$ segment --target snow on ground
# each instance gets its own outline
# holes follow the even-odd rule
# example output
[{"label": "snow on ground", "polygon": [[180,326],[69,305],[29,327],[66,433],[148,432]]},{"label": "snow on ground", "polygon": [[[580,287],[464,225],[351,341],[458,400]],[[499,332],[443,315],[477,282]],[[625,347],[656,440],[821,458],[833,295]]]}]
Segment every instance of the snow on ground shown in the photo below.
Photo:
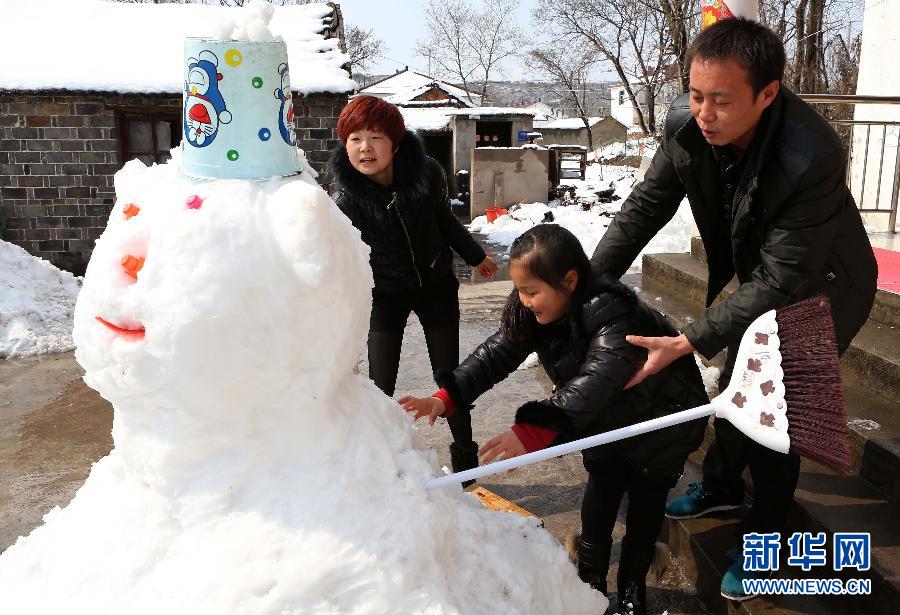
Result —
[{"label": "snow on ground", "polygon": [[[488,242],[508,248],[517,237],[530,228],[549,218],[548,213],[552,215],[552,221],[568,229],[579,239],[587,254],[591,255],[617,212],[635,184],[635,168],[629,167],[595,164],[587,166],[586,180],[565,180],[561,182],[576,187],[575,198],[591,208],[585,212],[581,204],[562,205],[558,202],[524,204],[510,208],[510,212],[488,223],[486,216],[476,217],[469,226],[470,231],[481,233],[486,236]],[[640,253],[631,266],[635,271],[641,268],[641,256],[646,253],[689,252],[694,219],[686,198],[670,222],[658,233]],[[595,191],[613,188],[616,201],[608,203],[600,203]]]},{"label": "snow on ground", "polygon": [[47,261],[33,256],[18,246],[0,240],[0,359],[68,351],[74,348],[72,337],[73,312],[80,287],[80,280],[68,272],[60,270]]},{"label": "snow on ground", "polygon": [[400,406],[354,370],[368,332],[372,281],[367,249],[356,230],[315,182],[305,175],[266,181],[195,181],[177,172],[178,150],[170,163],[149,167],[132,160],[115,176],[117,202],[93,253],[75,309],[76,358],[85,370],[85,381],[114,405],[113,451],[97,463],[71,503],[46,514],[44,524],[0,554],[0,590],[4,613],[127,613],[388,615],[393,613],[583,615],[605,612],[608,600],[581,581],[560,544],[531,518],[488,510],[457,486],[425,491],[424,482],[440,474],[436,458]]}]

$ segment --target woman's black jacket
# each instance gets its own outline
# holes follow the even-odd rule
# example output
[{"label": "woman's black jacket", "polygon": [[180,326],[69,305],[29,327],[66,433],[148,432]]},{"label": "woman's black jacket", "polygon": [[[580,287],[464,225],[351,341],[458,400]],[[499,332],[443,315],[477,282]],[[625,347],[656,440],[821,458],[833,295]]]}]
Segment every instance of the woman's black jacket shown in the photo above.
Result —
[{"label": "woman's black jacket", "polygon": [[336,199],[337,205],[361,233],[362,239],[371,249],[370,258],[376,293],[403,293],[431,287],[458,284],[452,270],[452,247],[470,266],[477,266],[485,257],[485,253],[450,210],[446,178],[439,164],[426,155],[422,144],[417,136],[407,130],[393,158],[393,184],[389,187],[384,187],[372,181],[352,167],[344,146],[340,145],[332,151],[329,170],[340,191]]},{"label": "woman's black jacket", "polygon": [[[547,400],[527,402],[517,410],[515,421],[552,429],[561,432],[555,444],[607,431],[708,403],[708,399],[693,355],[682,357],[662,371],[627,390],[622,390],[647,354],[644,350],[627,342],[626,333],[650,336],[675,335],[675,331],[662,315],[639,302],[632,292],[611,277],[604,275],[593,281],[592,287],[571,302],[574,307],[564,319],[551,325],[534,327],[534,342],[529,345],[515,345],[499,331],[483,343],[455,370],[436,373],[437,384],[448,391],[458,411],[468,411],[476,398],[515,371],[530,352],[536,351],[541,363],[554,385],[554,392]],[[670,480],[681,474],[686,456],[701,444],[707,419],[694,421],[583,451],[585,466],[591,471],[604,468],[604,462],[613,462],[623,457],[647,480]]]}]

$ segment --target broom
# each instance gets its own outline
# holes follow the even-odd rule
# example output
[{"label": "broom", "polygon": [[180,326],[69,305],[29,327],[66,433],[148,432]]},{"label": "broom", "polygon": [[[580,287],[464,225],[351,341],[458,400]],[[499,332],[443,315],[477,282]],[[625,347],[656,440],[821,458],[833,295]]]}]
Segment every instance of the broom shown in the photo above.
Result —
[{"label": "broom", "polygon": [[753,321],[741,339],[731,380],[727,388],[708,404],[585,438],[426,481],[427,490],[480,478],[559,456],[712,415],[728,420],[746,435],[763,446],[782,453],[794,453],[809,458],[843,474],[851,470],[848,432],[836,340],[828,298],[817,296],[777,310],[771,310]]}]

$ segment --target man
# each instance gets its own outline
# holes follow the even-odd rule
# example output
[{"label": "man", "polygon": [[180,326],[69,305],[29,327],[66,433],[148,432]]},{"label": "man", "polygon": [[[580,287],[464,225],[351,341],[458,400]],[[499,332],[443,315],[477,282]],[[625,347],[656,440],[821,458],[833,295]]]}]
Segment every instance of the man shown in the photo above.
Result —
[{"label": "man", "polygon": [[[628,386],[636,384],[681,356],[696,351],[709,359],[726,347],[730,350],[719,388],[729,381],[737,346],[746,327],[762,313],[822,292],[829,297],[841,353],[867,319],[876,292],[876,263],[856,206],[845,182],[846,161],[839,137],[821,116],[782,85],[785,58],[783,44],[772,31],[753,21],[738,18],[719,21],[701,32],[689,48],[690,90],[675,101],[666,120],[666,134],[643,181],[630,194],[591,258],[594,270],[621,276],[652,237],[671,219],[685,194],[688,198],[707,254],[708,272],[707,309],[677,337],[634,337],[628,341],[648,349],[648,358]],[[754,500],[746,531],[771,532],[783,530],[799,473],[799,457],[770,451],[750,440],[725,420],[715,420],[716,438],[705,457],[703,482],[692,485],[687,494],[667,505],[667,516],[687,519],[742,505],[744,492],[743,469],[748,465],[754,480]],[[722,594],[733,599],[746,599],[740,580],[746,577],[739,560],[723,577]],[[710,308],[712,301],[736,274],[740,287],[728,299]]]}]

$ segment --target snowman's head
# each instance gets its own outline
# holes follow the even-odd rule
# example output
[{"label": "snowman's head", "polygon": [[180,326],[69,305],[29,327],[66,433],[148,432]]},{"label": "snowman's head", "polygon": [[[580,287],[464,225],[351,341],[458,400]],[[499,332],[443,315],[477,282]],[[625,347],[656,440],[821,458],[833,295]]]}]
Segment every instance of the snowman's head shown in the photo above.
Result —
[{"label": "snowman's head", "polygon": [[117,203],[94,250],[75,311],[76,356],[86,371],[86,381],[121,411],[131,406],[178,408],[200,424],[221,421],[225,410],[252,413],[290,399],[294,408],[305,398],[325,398],[353,370],[366,336],[372,278],[365,247],[358,234],[321,188],[303,178],[262,182],[228,180],[198,182],[177,173],[177,159],[168,164],[147,168],[137,161],[129,162],[116,176]]}]

